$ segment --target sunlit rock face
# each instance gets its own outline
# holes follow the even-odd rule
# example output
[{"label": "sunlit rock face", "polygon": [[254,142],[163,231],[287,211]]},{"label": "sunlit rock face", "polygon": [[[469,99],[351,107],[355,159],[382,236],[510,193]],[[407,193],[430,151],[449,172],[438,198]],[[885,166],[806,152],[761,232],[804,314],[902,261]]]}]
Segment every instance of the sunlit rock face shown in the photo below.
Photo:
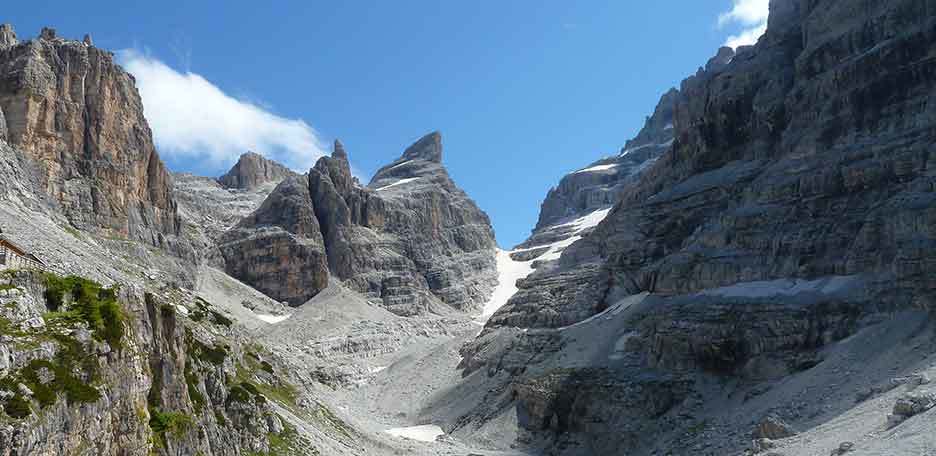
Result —
[{"label": "sunlit rock face", "polygon": [[[615,452],[690,454],[699,447],[720,455],[744,451],[760,415],[740,434],[717,442],[692,430],[699,403],[723,396],[706,389],[709,381],[764,385],[779,379],[804,378],[811,369],[834,369],[821,364],[828,349],[892,317],[895,310],[931,310],[936,299],[936,260],[936,174],[934,80],[932,4],[923,1],[773,0],[768,31],[755,46],[722,52],[663,102],[672,122],[672,133],[650,141],[673,140],[639,176],[608,193],[622,164],[613,158],[597,162],[566,178],[549,196],[523,259],[549,255],[534,248],[580,237],[564,247],[561,256],[537,263],[535,272],[519,282],[519,292],[491,318],[480,338],[461,349],[466,377],[480,371],[503,382],[489,391],[515,407],[525,442],[552,442],[548,451],[591,454]],[[783,416],[799,425],[811,425],[805,418],[852,400],[838,397]],[[582,215],[614,204],[604,219],[590,230],[580,230]],[[493,413],[487,404],[463,417],[465,421]],[[751,399],[750,409],[765,415],[768,406]],[[713,433],[735,433],[738,426],[725,425]],[[761,393],[752,385],[751,398]]]},{"label": "sunlit rock face", "polygon": [[59,38],[53,29],[44,29],[39,38],[20,42],[10,26],[3,26],[0,31],[0,109],[3,113],[0,123],[0,138],[5,137],[10,146],[28,156],[39,170],[46,192],[58,203],[72,224],[80,228],[101,229],[114,234],[156,245],[172,244],[171,237],[178,234],[180,225],[175,203],[171,197],[169,174],[155,150],[151,133],[143,114],[143,107],[132,77],[116,64],[111,53],[82,42]]},{"label": "sunlit rock face", "polygon": [[218,178],[218,182],[226,188],[233,189],[253,190],[265,184],[273,182],[280,182],[294,173],[284,166],[257,153],[249,152],[242,155],[229,172]]},{"label": "sunlit rock face", "polygon": [[[286,181],[277,188],[259,210],[225,235],[222,248],[229,272],[274,298],[299,306],[327,286],[330,276],[401,316],[444,311],[445,306],[468,311],[478,309],[489,295],[495,282],[494,238],[488,217],[452,182],[442,164],[441,135],[433,133],[419,140],[398,159],[378,172],[368,186],[362,186],[351,173],[348,154],[338,141],[331,156],[321,158],[305,177]],[[246,254],[242,248],[245,242],[255,246]],[[308,254],[292,255],[288,252],[308,250]]]}]

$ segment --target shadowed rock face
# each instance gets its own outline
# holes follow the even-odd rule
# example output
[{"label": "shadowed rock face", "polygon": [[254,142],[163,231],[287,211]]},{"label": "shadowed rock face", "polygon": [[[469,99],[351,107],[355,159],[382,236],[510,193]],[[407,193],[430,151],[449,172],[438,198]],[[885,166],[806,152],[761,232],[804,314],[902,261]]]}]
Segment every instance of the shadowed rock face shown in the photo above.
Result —
[{"label": "shadowed rock face", "polygon": [[[904,301],[933,295],[934,289],[923,280],[936,267],[926,253],[935,247],[932,132],[936,118],[928,100],[931,89],[931,21],[921,1],[884,2],[852,14],[849,1],[804,2],[772,1],[770,29],[757,46],[740,49],[727,66],[717,64],[684,81],[672,104],[675,143],[636,182],[621,189],[617,206],[591,236],[567,249],[567,254],[551,272],[542,270],[527,279],[514,303],[526,309],[517,312],[509,305],[491,321],[524,326],[538,313],[534,326],[560,326],[581,320],[609,305],[608,297],[647,291],[670,294],[686,293],[747,281],[872,273],[881,280],[893,280]],[[870,27],[889,15],[897,18],[891,26]],[[545,303],[532,294],[544,294],[543,284],[552,284]]]},{"label": "shadowed rock face", "polygon": [[151,132],[143,116],[143,108],[132,77],[115,63],[112,54],[81,42],[56,38],[54,30],[44,29],[39,39],[19,43],[11,27],[3,26],[0,31],[0,109],[3,113],[7,140],[12,147],[24,153],[39,166],[46,192],[58,202],[72,223],[86,229],[98,228],[156,245],[165,245],[164,235],[176,235],[180,227],[175,204],[170,195],[169,175],[154,147]]},{"label": "shadowed rock face", "polygon": [[[932,1],[907,0],[872,2],[858,0],[772,0],[769,29],[756,46],[742,48],[732,57],[726,52],[684,82],[670,104],[673,142],[639,178],[619,188],[613,210],[593,231],[566,249],[560,260],[543,264],[519,285],[520,291],[491,319],[482,336],[462,350],[468,374],[484,365],[490,377],[510,374],[510,386],[522,427],[549,440],[556,436],[573,448],[590,448],[596,455],[625,450],[639,455],[661,449],[660,436],[674,437],[664,448],[681,455],[679,441],[693,425],[679,418],[693,404],[678,397],[659,410],[643,402],[644,415],[621,423],[614,418],[636,406],[616,391],[643,391],[688,380],[689,397],[703,393],[706,380],[760,382],[784,378],[822,364],[822,349],[890,316],[895,310],[932,309],[936,296],[936,175],[934,168],[936,63],[933,59],[936,23]],[[594,184],[572,185],[578,177],[568,180],[561,198],[554,194],[537,230],[542,234],[570,209],[588,206],[572,196]],[[588,338],[600,328],[615,342],[601,356],[566,358],[550,355],[571,344],[603,346],[607,339]],[[749,444],[749,433],[737,437],[733,447],[712,454],[736,454]],[[606,367],[624,375],[590,376],[590,370]]]},{"label": "shadowed rock face", "polygon": [[224,175],[218,178],[218,182],[226,188],[252,190],[257,188],[267,183],[281,181],[287,177],[295,174],[283,165],[252,152],[242,154],[235,166]]},{"label": "shadowed rock face", "polygon": [[[352,176],[347,154],[340,142],[336,142],[333,155],[320,159],[307,175],[307,188],[299,190],[300,180],[290,179],[279,186],[257,212],[225,235],[222,247],[229,272],[273,297],[299,306],[324,288],[330,275],[398,314],[411,315],[443,310],[442,304],[464,310],[476,308],[487,298],[495,281],[494,240],[488,217],[454,184],[441,164],[441,137],[434,133],[421,139],[407,150],[401,158],[380,170],[368,187],[364,187]],[[262,261],[263,250],[285,252],[295,247],[293,238],[302,239],[306,248],[321,253],[302,257],[281,256],[262,267],[254,268],[248,264]],[[272,278],[296,270],[303,270],[293,287]],[[247,254],[240,253],[245,242],[262,244]],[[290,233],[292,237],[284,236],[279,230]],[[308,263],[314,255],[314,267]],[[257,273],[247,273],[252,267]]]},{"label": "shadowed rock face", "polygon": [[299,305],[328,285],[328,272],[324,245],[317,220],[311,206],[307,178],[303,176],[292,176],[281,182],[258,209],[225,234],[220,241],[220,247],[229,274],[251,285],[258,290],[276,299],[294,305]]},{"label": "shadowed rock face", "polygon": [[676,105],[677,140],[671,152],[665,154],[642,182],[625,193],[623,201],[589,243],[604,253],[607,287],[666,293],[685,293],[739,282],[867,273],[894,284],[893,300],[932,300],[934,290],[929,278],[936,270],[930,254],[936,246],[936,182],[933,174],[936,110],[930,102],[936,65],[929,57],[933,50],[933,17],[926,2],[907,0],[868,4],[844,0],[819,2],[771,1],[770,30],[755,48],[741,52],[726,69],[710,80],[687,80],[683,85],[684,99]]}]

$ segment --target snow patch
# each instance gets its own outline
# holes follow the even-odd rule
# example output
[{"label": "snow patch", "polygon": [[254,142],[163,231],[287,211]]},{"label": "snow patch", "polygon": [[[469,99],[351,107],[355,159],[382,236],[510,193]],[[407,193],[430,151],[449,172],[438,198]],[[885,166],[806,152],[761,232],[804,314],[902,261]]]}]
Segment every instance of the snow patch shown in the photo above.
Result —
[{"label": "snow patch", "polygon": [[387,169],[387,171],[391,170],[406,164],[410,162],[412,160],[406,160]]},{"label": "snow patch", "polygon": [[[599,224],[610,213],[611,207],[594,211],[586,215],[555,227],[574,227],[573,235],[566,239],[549,244],[523,249],[508,251],[497,249],[496,257],[498,276],[498,283],[490,299],[485,303],[481,315],[474,321],[482,325],[514,295],[518,290],[516,282],[530,275],[533,271],[533,261],[552,261],[560,258],[563,250],[582,238],[580,233]],[[527,261],[516,261],[509,255],[513,253],[522,252],[545,248],[546,246],[550,249],[537,258]]]},{"label": "snow patch", "polygon": [[423,425],[418,426],[388,429],[383,432],[398,437],[425,442],[434,442],[438,436],[444,435],[444,431],[437,425]]},{"label": "snow patch", "polygon": [[604,165],[598,165],[577,171],[572,174],[602,171],[615,168],[620,164],[606,164]]},{"label": "snow patch", "polygon": [[634,305],[640,303],[650,295],[647,291],[639,294],[629,296],[620,300],[603,311],[584,320],[558,329],[560,331],[586,324],[596,321],[600,319],[608,320]]},{"label": "snow patch", "polygon": [[777,296],[794,296],[801,293],[810,292],[826,294],[833,294],[837,292],[846,290],[857,283],[858,278],[854,276],[833,276],[815,280],[785,279],[766,281],[760,281],[740,283],[729,286],[702,291],[698,294],[709,296],[749,298],[767,298]]},{"label": "snow patch", "polygon": [[415,178],[407,178],[401,179],[395,182],[385,186],[376,189],[376,191],[380,191],[410,182],[420,179],[417,177],[413,177]]},{"label": "snow patch", "polygon": [[283,321],[289,318],[289,315],[276,315],[260,314],[256,314],[257,318],[263,321],[271,324],[275,324]]},{"label": "snow patch", "polygon": [[674,139],[667,141],[667,142],[655,144],[647,144],[627,149],[623,150],[618,156],[623,156],[636,151],[644,149],[650,147],[662,147],[667,148],[673,145]]},{"label": "snow patch", "polygon": [[533,271],[532,264],[534,260],[522,262],[513,260],[510,255],[513,251],[505,251],[497,248],[496,257],[498,276],[498,283],[491,297],[485,304],[481,315],[475,320],[483,324],[513,296],[518,290],[515,282],[530,275]]},{"label": "snow patch", "polygon": [[513,252],[522,252],[549,247],[549,250],[535,260],[542,261],[551,261],[559,259],[564,249],[571,245],[582,238],[581,233],[587,229],[592,228],[596,226],[607,217],[612,208],[600,209],[566,223],[556,225],[552,228],[570,227],[574,228],[569,238],[549,244],[543,245],[539,245],[529,248],[516,250]]},{"label": "snow patch", "polygon": [[580,232],[586,229],[597,226],[601,221],[605,219],[610,212],[612,208],[609,208],[597,210],[570,222],[559,225],[557,227],[573,226],[576,228],[576,232]]}]

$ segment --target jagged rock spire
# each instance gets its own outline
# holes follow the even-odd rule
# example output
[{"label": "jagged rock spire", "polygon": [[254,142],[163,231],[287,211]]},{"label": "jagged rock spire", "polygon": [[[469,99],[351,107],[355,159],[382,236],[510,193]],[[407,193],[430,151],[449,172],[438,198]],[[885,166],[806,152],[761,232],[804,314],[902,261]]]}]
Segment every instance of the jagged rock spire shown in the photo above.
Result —
[{"label": "jagged rock spire", "polygon": [[8,137],[8,130],[4,114],[2,108],[0,108],[0,141],[7,141]]},{"label": "jagged rock spire", "polygon": [[348,160],[348,156],[341,141],[337,139],[334,142],[332,157],[339,158],[344,160]]},{"label": "jagged rock spire", "polygon": [[440,132],[436,131],[423,137],[406,149],[403,155],[403,159],[407,160],[418,159],[425,160],[438,163],[442,163],[442,138]]},{"label": "jagged rock spire", "polygon": [[218,183],[227,188],[254,189],[268,182],[279,182],[294,174],[286,167],[257,153],[249,151],[241,155],[237,163],[224,175],[218,178]]},{"label": "jagged rock spire", "polygon": [[705,71],[711,72],[712,71],[717,71],[722,69],[729,64],[736,54],[735,50],[731,47],[723,46],[718,50],[717,54],[708,61],[705,67]]},{"label": "jagged rock spire", "polygon": [[57,34],[56,29],[49,27],[43,27],[40,33],[39,39],[44,40],[54,40],[57,38]]},{"label": "jagged rock spire", "polygon": [[2,24],[0,27],[0,49],[8,47],[14,46],[19,43],[15,32],[11,24]]}]

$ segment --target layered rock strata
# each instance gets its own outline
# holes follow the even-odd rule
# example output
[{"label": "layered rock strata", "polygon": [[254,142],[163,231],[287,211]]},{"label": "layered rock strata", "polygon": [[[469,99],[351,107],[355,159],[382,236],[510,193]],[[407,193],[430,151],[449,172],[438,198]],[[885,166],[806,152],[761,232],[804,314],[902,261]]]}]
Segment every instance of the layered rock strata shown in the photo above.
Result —
[{"label": "layered rock strata", "polygon": [[[333,155],[320,159],[305,178],[288,180],[279,186],[259,210],[225,235],[222,248],[230,272],[273,297],[299,306],[324,288],[330,275],[401,316],[443,310],[442,304],[462,310],[474,309],[487,298],[495,280],[494,239],[488,218],[451,180],[441,163],[442,151],[441,136],[434,133],[421,139],[405,151],[401,158],[380,170],[366,188],[352,176],[347,154],[341,142],[336,142]],[[299,239],[310,253],[301,257],[285,255],[298,245]],[[276,275],[300,278],[293,282],[272,279]],[[244,241],[256,247],[251,253],[243,254],[244,248]],[[253,263],[266,262],[271,270]],[[255,275],[244,272],[252,269],[259,271]],[[267,280],[272,286],[258,285]],[[293,213],[304,215],[293,219]]]},{"label": "layered rock strata", "polygon": [[12,147],[26,155],[40,171],[44,189],[59,205],[72,224],[83,229],[102,229],[107,232],[156,245],[168,245],[179,232],[180,223],[171,193],[170,176],[155,150],[151,132],[143,115],[143,107],[132,77],[115,63],[113,55],[86,43],[59,38],[53,29],[44,29],[38,39],[20,42],[9,25],[0,28],[0,109],[3,113],[0,134]]}]

